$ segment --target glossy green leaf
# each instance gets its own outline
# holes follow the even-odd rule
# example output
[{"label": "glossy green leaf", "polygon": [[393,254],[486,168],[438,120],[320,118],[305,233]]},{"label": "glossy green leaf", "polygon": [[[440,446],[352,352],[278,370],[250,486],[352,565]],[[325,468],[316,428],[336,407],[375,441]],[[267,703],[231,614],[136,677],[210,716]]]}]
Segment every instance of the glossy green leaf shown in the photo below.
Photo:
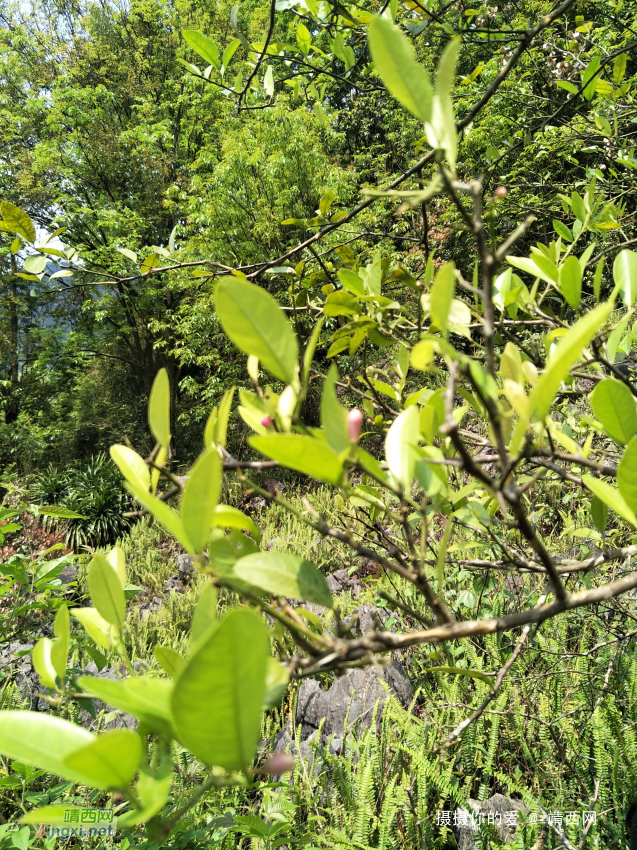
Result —
[{"label": "glossy green leaf", "polygon": [[156,770],[145,765],[140,769],[139,776],[135,789],[137,795],[142,806],[141,810],[134,809],[117,818],[118,828],[129,828],[138,824],[147,822],[163,808],[168,799],[172,780],[173,768],[172,760],[168,754],[164,754]]},{"label": "glossy green leaf", "polygon": [[69,610],[66,605],[62,605],[57,614],[54,623],[54,634],[57,638],[51,649],[51,662],[59,678],[63,680],[66,672],[67,663],[70,646],[70,619]]},{"label": "glossy green leaf", "polygon": [[56,682],[57,672],[51,660],[51,652],[53,644],[50,639],[45,637],[40,639],[36,644],[33,650],[32,657],[33,666],[40,678],[41,683],[46,687],[56,689]]},{"label": "glossy green leaf", "polygon": [[357,315],[363,312],[363,308],[356,297],[343,290],[330,293],[327,297],[323,308],[325,316],[334,317],[344,315]]},{"label": "glossy green leaf", "polygon": [[228,423],[232,405],[235,389],[234,385],[225,392],[217,410],[217,414],[214,432],[215,441],[225,448],[226,444]]},{"label": "glossy green leaf", "polygon": [[423,122],[428,122],[431,118],[433,94],[432,86],[426,71],[416,60],[412,47],[400,30],[383,17],[373,16],[368,31],[369,48],[377,72],[388,90],[398,101]]},{"label": "glossy green leaf", "polygon": [[454,296],[455,290],[455,264],[447,261],[437,273],[432,287],[429,304],[432,322],[442,331],[446,331],[449,323],[449,314]]},{"label": "glossy green leaf", "polygon": [[130,714],[146,724],[149,728],[168,735],[172,734],[172,718],[170,703],[173,683],[164,679],[145,677],[130,678],[119,680],[112,680],[93,677],[79,677],[77,683],[84,694],[101,700],[105,703]]},{"label": "glossy green leaf", "polygon": [[628,443],[617,467],[617,483],[622,496],[630,508],[637,513],[637,436],[633,436]]},{"label": "glossy green leaf", "polygon": [[297,26],[296,37],[297,43],[301,51],[305,55],[307,55],[311,46],[311,36],[309,31],[303,23],[300,23],[298,27]]},{"label": "glossy green leaf", "polygon": [[210,39],[198,31],[194,30],[182,30],[182,35],[191,48],[209,64],[219,70],[221,66],[221,62],[217,45]]},{"label": "glossy green leaf", "polygon": [[91,562],[88,577],[88,584],[92,602],[100,615],[110,624],[120,629],[124,623],[126,602],[123,587],[116,572],[106,559],[101,555],[95,554]]},{"label": "glossy green leaf", "polygon": [[65,814],[68,808],[68,805],[52,805],[30,810],[20,818],[20,823],[29,824],[35,824],[64,825]]},{"label": "glossy green leaf", "polygon": [[321,421],[325,434],[328,443],[335,452],[339,453],[349,448],[350,442],[348,428],[348,412],[339,402],[336,393],[336,382],[338,378],[338,373],[334,363],[330,368],[324,382],[320,408],[321,416]]},{"label": "glossy green leaf", "polygon": [[[217,623],[217,589],[215,585],[211,583],[207,583],[202,590],[200,594],[193,614],[190,632],[190,645],[193,647],[209,635]],[[213,567],[218,568],[217,558],[214,557],[215,551],[211,547],[211,558]],[[220,572],[226,572],[222,568]],[[234,560],[231,566],[234,567]]]},{"label": "glossy green leaf", "polygon": [[427,128],[427,136],[432,147],[444,149],[449,166],[455,171],[457,152],[457,137],[453,104],[451,94],[455,74],[455,70],[460,41],[455,38],[449,41],[440,59],[437,70],[435,86],[436,92],[433,101],[430,124]]},{"label": "glossy green leaf", "polygon": [[212,447],[202,453],[191,468],[184,490],[181,502],[181,518],[186,534],[196,553],[201,553],[205,549],[212,526],[221,488],[222,470],[221,460],[216,448]]},{"label": "glossy green leaf", "polygon": [[249,440],[250,445],[265,456],[278,461],[284,466],[306,474],[318,480],[337,485],[341,482],[343,471],[343,460],[327,443],[309,436],[293,434],[274,434],[266,436],[252,436]]},{"label": "glossy green leaf", "polygon": [[89,778],[93,787],[108,790],[124,789],[128,787],[138,770],[142,748],[141,737],[135,731],[124,729],[117,729],[100,734],[95,740],[64,758],[64,763],[73,770],[78,771]]},{"label": "glossy green leaf", "polygon": [[160,445],[168,447],[171,439],[170,424],[170,386],[167,370],[163,368],[158,371],[153,384],[149,400],[148,413],[149,426],[152,434]]},{"label": "glossy green leaf", "polygon": [[79,771],[64,763],[67,756],[95,740],[95,736],[86,730],[68,721],[44,713],[27,711],[0,711],[0,754],[23,763],[43,769],[50,773],[81,784],[89,784],[86,777]]},{"label": "glossy green leaf", "polygon": [[41,254],[33,254],[26,258],[24,262],[24,269],[28,274],[39,275],[44,271],[48,262],[47,257]]},{"label": "glossy green leaf", "polygon": [[273,552],[259,552],[240,559],[235,566],[236,575],[258,588],[274,595],[297,599],[329,607],[333,605],[332,597],[324,575],[310,562],[294,554]]},{"label": "glossy green leaf", "polygon": [[611,509],[633,526],[637,528],[637,518],[634,511],[629,506],[619,490],[600,479],[596,478],[589,474],[582,475],[582,481],[588,489]]},{"label": "glossy green leaf", "polygon": [[263,708],[268,709],[280,705],[289,683],[289,673],[286,667],[274,658],[269,656],[266,677],[266,689],[263,702]]},{"label": "glossy green leaf", "polygon": [[575,256],[571,255],[567,257],[559,271],[559,282],[561,291],[568,304],[575,309],[579,306],[581,299],[582,277],[582,270],[579,260]]},{"label": "glossy green leaf", "polygon": [[95,608],[72,608],[70,614],[80,621],[88,633],[98,645],[106,649],[111,649],[112,645],[112,628],[109,624],[99,613]]},{"label": "glossy green leaf", "polygon": [[125,556],[123,550],[117,545],[104,555],[108,562],[115,571],[123,588],[127,584],[126,571]]},{"label": "glossy green leaf", "polygon": [[7,201],[0,202],[0,211],[2,218],[4,224],[9,231],[17,234],[22,237],[28,242],[34,242],[36,238],[36,233],[34,225],[28,214],[18,207]]},{"label": "glossy green leaf", "polygon": [[637,252],[625,249],[619,252],[614,261],[613,268],[613,272],[614,280],[619,289],[622,298],[627,307],[631,307],[637,298]]},{"label": "glossy green leaf", "polygon": [[172,708],[176,727],[181,743],[206,764],[219,766],[228,770],[244,770],[251,764],[260,738],[262,705],[265,693],[269,651],[268,629],[258,614],[246,609],[235,609],[228,613],[215,631],[196,649],[176,682],[172,699]]},{"label": "glossy green leaf", "polygon": [[216,506],[213,516],[213,526],[223,528],[233,528],[248,531],[258,544],[261,539],[261,533],[259,528],[251,518],[238,509],[228,505],[222,504]]},{"label": "glossy green leaf", "polygon": [[[591,501],[591,514],[595,527],[600,534],[604,534],[606,528],[608,515],[608,505],[595,495]],[[633,507],[629,502],[629,507]],[[637,488],[635,494],[637,497]],[[621,494],[626,498],[625,494]]]},{"label": "glossy green leaf", "polygon": [[583,97],[590,102],[594,96],[596,88],[596,81],[599,79],[597,73],[600,66],[600,59],[599,55],[595,55],[586,67],[582,75]]},{"label": "glossy green leaf", "polygon": [[415,466],[419,456],[417,447],[420,436],[420,415],[416,405],[408,408],[395,419],[386,435],[385,446],[385,455],[390,470],[394,478],[408,491],[414,476]]},{"label": "glossy green leaf", "polygon": [[287,318],[274,298],[262,288],[237,277],[224,277],[217,285],[215,292],[215,308],[225,332],[234,344],[244,353],[258,357],[263,367],[276,377],[287,383],[293,382],[297,374],[299,353],[296,337]]},{"label": "glossy green leaf", "polygon": [[547,415],[560,385],[571,369],[580,358],[584,349],[603,326],[614,306],[612,302],[599,305],[575,323],[559,342],[554,349],[547,363],[547,367],[531,394],[530,399],[531,406],[539,419],[543,419]]},{"label": "glossy green leaf", "polygon": [[117,466],[126,480],[145,490],[150,490],[150,471],[147,465],[141,456],[132,449],[124,445],[118,444],[110,446],[110,454],[113,461]]},{"label": "glossy green leaf", "polygon": [[156,645],[154,649],[154,655],[157,662],[167,674],[169,676],[174,679],[178,676],[186,662],[183,656],[171,647],[163,645]]},{"label": "glossy green leaf", "polygon": [[627,385],[611,377],[597,383],[590,397],[594,414],[604,427],[607,433],[619,443],[626,444],[637,434],[637,407],[634,398]]},{"label": "glossy green leaf", "polygon": [[346,268],[342,268],[338,271],[337,275],[344,288],[354,296],[365,296],[365,291],[364,282],[360,276],[351,270]]},{"label": "glossy green leaf", "polygon": [[157,497],[151,494],[132,482],[126,482],[126,488],[137,500],[144,507],[159,521],[170,534],[178,540],[189,554],[195,554],[195,549],[189,538],[181,518],[171,507]]}]

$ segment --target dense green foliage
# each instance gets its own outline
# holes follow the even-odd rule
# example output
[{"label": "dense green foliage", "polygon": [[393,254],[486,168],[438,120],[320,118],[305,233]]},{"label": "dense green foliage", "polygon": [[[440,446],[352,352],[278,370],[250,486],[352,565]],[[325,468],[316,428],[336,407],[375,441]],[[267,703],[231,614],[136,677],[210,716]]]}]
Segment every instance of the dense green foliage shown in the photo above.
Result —
[{"label": "dense green foliage", "polygon": [[[588,828],[525,820],[513,839],[517,849],[623,846],[625,814],[636,791],[634,604],[637,539],[637,387],[632,356],[637,305],[634,68],[636,8],[633,2],[520,1],[502,7],[414,0],[381,6],[294,0],[212,5],[133,2],[126,4],[2,4],[0,99],[6,141],[0,161],[0,355],[3,369],[0,456],[7,497],[1,530],[14,544],[2,569],[5,638],[38,637],[30,655],[43,693],[38,699],[7,683],[0,717],[1,782],[11,823],[62,825],[68,803],[115,804],[122,845],[317,848],[450,847],[456,840],[439,815],[498,790],[522,800],[531,812],[596,812]],[[292,720],[298,681],[375,663],[400,651],[417,690],[411,707],[390,698],[376,733],[355,728],[336,751],[315,739],[313,761],[270,754],[274,734]],[[368,598],[392,616],[361,635],[342,624],[354,600],[332,592],[325,577],[337,567],[365,573]],[[189,555],[195,577],[180,599],[162,581],[167,549]],[[20,516],[59,534],[65,543],[34,554]],[[51,560],[63,544],[78,552],[79,587],[61,576],[73,554]],[[44,839],[6,828],[0,840],[21,848]],[[103,728],[115,710],[137,718],[136,728]],[[502,844],[487,826],[477,840],[484,848]],[[289,784],[266,779],[292,771]]]}]

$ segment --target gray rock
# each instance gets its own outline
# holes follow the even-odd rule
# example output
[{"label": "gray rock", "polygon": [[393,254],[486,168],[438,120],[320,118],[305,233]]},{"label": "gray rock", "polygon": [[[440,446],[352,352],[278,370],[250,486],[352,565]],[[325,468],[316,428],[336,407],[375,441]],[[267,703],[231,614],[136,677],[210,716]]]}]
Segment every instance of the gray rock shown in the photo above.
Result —
[{"label": "gray rock", "polygon": [[351,592],[353,596],[356,596],[365,589],[364,586],[356,576],[349,576],[346,570],[342,569],[326,577],[327,583],[332,593],[340,593],[346,591]]},{"label": "gray rock", "polygon": [[3,682],[12,681],[16,688],[19,701],[28,703],[33,710],[42,711],[48,711],[49,705],[47,701],[40,698],[41,694],[48,693],[47,689],[41,685],[38,674],[34,670],[30,654],[16,657],[17,653],[33,649],[33,643],[12,642],[4,645],[0,651],[0,671],[3,675]]},{"label": "gray rock", "polygon": [[172,575],[165,584],[163,589],[163,593],[168,593],[172,591],[179,593],[183,593],[185,588],[183,582],[178,575]]},{"label": "gray rock", "polygon": [[512,840],[516,828],[515,824],[521,815],[529,811],[523,802],[509,798],[501,794],[495,794],[483,803],[472,799],[466,800],[471,810],[461,809],[457,810],[463,813],[469,822],[473,814],[473,822],[468,825],[456,826],[455,830],[458,850],[478,850],[477,836],[478,832],[478,823],[491,824],[502,840],[508,843]]},{"label": "gray rock", "polygon": [[414,691],[400,662],[394,658],[388,665],[351,669],[336,679],[328,690],[323,690],[316,679],[305,679],[300,687],[297,704],[296,724],[301,726],[301,740],[305,741],[318,730],[323,720],[323,737],[327,739],[333,736],[341,738],[358,723],[359,732],[371,726],[375,708],[377,704],[376,724],[380,728],[382,710],[388,698],[388,694],[381,681],[389,685],[391,692],[406,708],[414,698]]}]

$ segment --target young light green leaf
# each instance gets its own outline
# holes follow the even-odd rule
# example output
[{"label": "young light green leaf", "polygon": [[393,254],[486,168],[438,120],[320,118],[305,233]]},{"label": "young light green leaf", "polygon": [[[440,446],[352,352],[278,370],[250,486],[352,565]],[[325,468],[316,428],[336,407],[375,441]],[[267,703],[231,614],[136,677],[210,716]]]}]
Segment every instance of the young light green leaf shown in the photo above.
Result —
[{"label": "young light green leaf", "polygon": [[2,216],[3,223],[8,231],[18,234],[27,242],[33,243],[36,238],[36,234],[34,225],[28,214],[21,209],[7,201],[0,202],[0,212]]},{"label": "young light green leaf", "polygon": [[99,614],[110,624],[120,629],[124,624],[126,602],[123,588],[118,575],[103,555],[94,555],[89,568],[88,581],[89,591],[94,605]]},{"label": "young light green leaf", "polygon": [[455,172],[457,153],[457,137],[452,97],[451,92],[455,75],[455,69],[460,42],[458,39],[452,39],[447,45],[440,59],[436,76],[436,93],[433,100],[431,120],[427,127],[427,134],[429,142],[434,148],[444,149],[450,169]]},{"label": "young light green leaf", "polygon": [[614,306],[613,302],[607,302],[596,307],[590,312],[578,320],[562,338],[554,349],[547,363],[547,368],[537,383],[530,396],[531,407],[539,419],[544,419],[550,408],[560,385],[580,357],[583,350],[595,335],[603,326]]},{"label": "young light green leaf", "polygon": [[81,622],[88,633],[98,645],[106,649],[111,649],[112,645],[112,628],[108,622],[101,616],[95,608],[73,608],[70,613]]},{"label": "young light green leaf", "polygon": [[112,680],[86,676],[78,678],[77,683],[85,695],[98,699],[137,718],[153,730],[169,735],[173,735],[170,701],[173,687],[173,683],[165,679],[146,677],[129,678],[120,680]]},{"label": "young light green leaf", "polygon": [[234,344],[244,353],[258,357],[263,367],[285,383],[292,383],[296,377],[298,366],[298,347],[296,337],[288,320],[274,298],[262,288],[237,277],[223,277],[215,291],[215,308],[225,332]]},{"label": "young light green leaf", "polygon": [[198,31],[194,30],[183,30],[182,35],[191,48],[209,64],[218,70],[221,66],[218,47],[212,40]]},{"label": "young light green leaf", "polygon": [[90,784],[82,773],[65,764],[64,760],[67,756],[95,740],[95,736],[81,727],[60,718],[43,713],[28,711],[1,711],[0,716],[0,754],[25,764],[34,766],[66,779],[83,784]]},{"label": "young light green leaf", "polygon": [[637,408],[634,397],[627,386],[614,378],[609,378],[597,383],[590,397],[594,413],[607,432],[613,439],[622,444],[628,443],[637,434]]},{"label": "young light green leaf", "polygon": [[420,417],[417,405],[412,405],[395,419],[386,435],[385,446],[385,455],[390,470],[395,479],[408,491],[414,476],[416,462],[419,458],[417,446],[420,435]]},{"label": "young light green leaf", "polygon": [[348,412],[339,402],[336,393],[336,382],[338,378],[337,367],[332,363],[324,382],[320,408],[322,424],[328,444],[338,453],[348,449],[350,445],[348,429]]},{"label": "young light green leaf", "polygon": [[208,637],[212,630],[217,625],[217,589],[214,584],[208,583],[204,587],[199,596],[193,615],[190,633],[190,643],[191,647],[196,646],[199,642]]},{"label": "young light green leaf", "polygon": [[279,706],[287,688],[289,681],[289,673],[286,667],[274,658],[269,656],[266,678],[266,691],[264,697],[263,706],[264,710]]},{"label": "young light green leaf", "polygon": [[264,88],[268,96],[272,98],[274,94],[275,86],[273,72],[273,67],[270,65],[268,65],[264,76],[263,81]]},{"label": "young light green leaf", "polygon": [[126,729],[116,729],[101,734],[95,740],[65,757],[63,762],[73,770],[77,771],[88,777],[92,786],[106,790],[121,790],[129,786],[138,770],[142,749],[142,740],[136,732]]},{"label": "young light green leaf", "polygon": [[311,36],[309,31],[303,23],[300,23],[298,27],[297,26],[296,37],[297,43],[303,55],[307,55],[311,46]]},{"label": "young light green leaf", "polygon": [[32,657],[33,666],[40,678],[42,684],[46,687],[56,689],[56,682],[57,672],[51,660],[51,652],[53,645],[50,639],[45,637],[40,639],[36,644],[33,650]]},{"label": "young light green leaf", "polygon": [[235,39],[227,45],[223,52],[222,59],[221,61],[224,71],[226,70],[236,51],[241,44],[241,42],[239,39]]},{"label": "young light green leaf", "polygon": [[337,485],[341,482],[343,471],[343,460],[326,442],[306,435],[288,434],[274,434],[265,436],[254,436],[249,439],[249,444],[268,458],[276,460],[284,466],[310,476],[320,481]]},{"label": "young light green leaf", "polygon": [[149,400],[148,419],[151,432],[159,444],[168,448],[171,439],[170,426],[170,388],[168,375],[166,369],[162,368],[158,372],[153,384]]},{"label": "young light green leaf", "polygon": [[597,54],[588,64],[582,75],[583,96],[589,101],[594,97],[596,86],[596,82],[598,78],[598,72],[600,65],[600,58]]},{"label": "young light green leaf", "polygon": [[106,554],[105,557],[108,562],[115,571],[123,588],[127,584],[126,571],[125,556],[123,550],[117,545]]},{"label": "young light green leaf", "polygon": [[48,262],[47,257],[41,254],[33,254],[26,258],[24,262],[24,270],[28,273],[34,275],[39,275],[44,271]]},{"label": "young light green leaf", "polygon": [[232,406],[233,396],[234,398],[235,387],[233,386],[225,392],[217,410],[217,414],[214,435],[217,443],[224,447],[226,446],[227,432],[229,418]]},{"label": "young light green leaf", "polygon": [[637,512],[637,436],[633,436],[627,445],[619,463],[617,469],[617,483],[622,496],[628,505],[633,511]]},{"label": "young light green leaf", "polygon": [[150,472],[148,466],[140,455],[132,449],[122,444],[115,444],[110,447],[110,454],[113,461],[117,466],[126,480],[135,484],[145,490],[149,490],[150,486]]},{"label": "young light green leaf", "polygon": [[135,787],[135,791],[142,805],[141,809],[133,809],[118,817],[118,828],[129,828],[148,821],[163,808],[168,799],[172,778],[173,764],[169,754],[163,754],[159,765],[156,770],[143,765],[140,769],[138,780]]},{"label": "young light green leaf", "polygon": [[167,674],[169,676],[174,679],[178,676],[186,662],[183,656],[171,647],[163,645],[156,645],[154,649],[154,655],[157,662]]},{"label": "young light green leaf", "polygon": [[248,531],[258,544],[261,539],[261,533],[259,528],[251,518],[238,509],[228,505],[222,504],[216,506],[213,516],[213,526],[223,528],[233,528]]},{"label": "young light green leaf", "polygon": [[171,535],[177,539],[189,554],[195,554],[195,549],[187,534],[180,516],[164,502],[132,482],[126,482],[126,489],[158,520]]},{"label": "young light green leaf", "polygon": [[423,122],[427,122],[431,119],[433,92],[432,86],[426,71],[416,60],[413,50],[408,40],[400,31],[384,17],[374,16],[369,26],[368,33],[369,46],[375,68],[386,87],[397,100]]},{"label": "young light green leaf", "polygon": [[52,646],[50,656],[51,662],[59,678],[63,680],[66,673],[67,662],[70,645],[70,620],[69,611],[66,605],[62,605],[57,614],[54,623],[54,634],[57,639]]},{"label": "young light green leaf", "polygon": [[191,542],[195,552],[200,553],[205,549],[213,522],[214,513],[217,506],[221,487],[222,471],[221,462],[216,448],[211,448],[206,450],[201,454],[192,467],[184,489],[181,504],[181,519],[188,538]]},{"label": "young light green leaf", "polygon": [[559,271],[559,283],[561,291],[568,304],[575,309],[578,309],[581,299],[582,277],[582,270],[579,260],[571,254],[564,262]]},{"label": "young light green leaf", "polygon": [[444,264],[436,275],[432,288],[429,303],[432,322],[443,332],[447,330],[449,321],[449,314],[455,291],[455,263],[452,261]]},{"label": "young light green leaf", "polygon": [[245,770],[253,759],[261,732],[261,709],[264,697],[269,653],[269,640],[266,626],[257,614],[247,609],[236,609],[229,612],[210,637],[198,646],[176,682],[172,699],[172,707],[176,729],[181,743],[206,764],[219,766],[228,770]]},{"label": "young light green leaf", "polygon": [[631,307],[637,297],[637,252],[625,249],[616,256],[613,266],[613,274],[615,283],[618,287],[623,300],[627,307]]},{"label": "young light green leaf", "polygon": [[637,517],[624,498],[618,489],[613,487],[603,480],[596,478],[589,474],[582,475],[582,481],[588,489],[611,509],[633,526],[637,528]]},{"label": "young light green leaf", "polygon": [[235,566],[235,572],[238,577],[258,588],[274,595],[293,598],[329,607],[333,605],[332,597],[324,575],[310,562],[296,555],[273,552],[259,552],[240,559]]}]

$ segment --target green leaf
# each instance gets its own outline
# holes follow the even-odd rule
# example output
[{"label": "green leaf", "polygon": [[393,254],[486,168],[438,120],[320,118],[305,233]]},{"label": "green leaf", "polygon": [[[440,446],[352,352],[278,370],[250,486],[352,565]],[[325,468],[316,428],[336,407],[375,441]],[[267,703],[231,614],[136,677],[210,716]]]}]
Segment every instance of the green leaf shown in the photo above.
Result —
[{"label": "green leaf", "polygon": [[616,256],[613,266],[613,272],[614,280],[627,307],[631,307],[637,297],[637,252],[624,249]]},{"label": "green leaf", "polygon": [[140,455],[132,449],[122,444],[115,444],[110,447],[110,454],[113,461],[117,466],[125,479],[145,490],[149,490],[150,486],[150,472],[148,466]]},{"label": "green leaf", "polygon": [[146,766],[141,767],[138,780],[135,787],[136,793],[142,805],[142,810],[134,809],[117,818],[118,828],[129,828],[138,824],[147,822],[164,807],[168,799],[172,779],[173,765],[169,754],[163,754],[159,766],[156,770],[151,769]]},{"label": "green leaf", "polygon": [[57,672],[51,660],[51,651],[53,645],[50,639],[45,637],[39,640],[34,647],[32,655],[32,660],[33,666],[40,678],[41,683],[46,687],[55,689]]},{"label": "green leaf", "polygon": [[582,75],[583,96],[589,101],[594,97],[596,87],[597,75],[600,65],[600,58],[597,54],[588,64]]},{"label": "green leaf", "polygon": [[264,697],[263,706],[264,710],[279,706],[289,683],[289,672],[285,666],[272,657],[269,657],[266,678],[266,689]]},{"label": "green leaf", "polygon": [[154,656],[158,663],[167,674],[169,676],[174,679],[178,676],[186,662],[182,655],[171,647],[163,645],[156,645],[154,649]]},{"label": "green leaf", "polygon": [[618,442],[624,444],[628,443],[637,432],[637,408],[634,397],[627,386],[616,379],[609,378],[597,383],[590,397],[594,413],[609,435]]},{"label": "green leaf", "polygon": [[170,424],[170,388],[168,375],[166,369],[162,368],[158,372],[153,384],[149,400],[148,415],[149,426],[152,434],[160,445],[168,447],[171,439]]},{"label": "green leaf", "polygon": [[365,294],[364,282],[360,276],[351,270],[346,268],[342,268],[338,271],[337,276],[344,288],[354,296],[364,296]]},{"label": "green leaf", "polygon": [[112,645],[112,628],[109,624],[98,612],[95,608],[73,608],[70,613],[81,622],[84,627],[89,634],[98,645],[106,649],[111,649]]},{"label": "green leaf", "polygon": [[269,653],[269,640],[266,626],[257,614],[247,609],[234,609],[228,613],[213,634],[196,649],[176,682],[172,698],[172,707],[175,725],[181,743],[206,764],[219,766],[228,770],[244,770],[251,764],[259,741],[261,729],[261,709],[264,697]]},{"label": "green leaf", "polygon": [[572,255],[569,255],[559,270],[559,282],[561,291],[568,304],[576,310],[581,302],[582,275],[582,271],[579,259]]},{"label": "green leaf", "polygon": [[569,243],[573,241],[573,235],[570,230],[565,224],[558,220],[553,220],[553,226],[557,234],[565,241]]},{"label": "green leaf", "polygon": [[138,770],[142,749],[141,737],[134,731],[125,729],[106,731],[84,747],[65,757],[64,761],[72,770],[76,770],[89,777],[92,786],[100,789],[111,790],[125,789],[129,786]]},{"label": "green leaf", "polygon": [[213,516],[213,527],[230,528],[244,530],[250,533],[258,544],[261,539],[261,533],[259,528],[251,518],[238,509],[228,505],[222,504],[216,506]]},{"label": "green leaf", "polygon": [[595,298],[599,300],[600,295],[602,278],[605,261],[605,257],[602,256],[598,262],[595,269],[594,277],[594,281],[593,285]]},{"label": "green leaf", "polygon": [[226,444],[228,423],[232,405],[235,389],[234,385],[225,392],[217,410],[217,414],[214,429],[214,433],[215,441],[225,448]]},{"label": "green leaf", "polygon": [[241,42],[239,39],[235,39],[227,45],[223,52],[221,63],[225,71],[228,66],[234,55],[236,51],[241,44]]},{"label": "green leaf", "polygon": [[186,551],[191,555],[195,554],[195,550],[187,534],[180,516],[164,502],[132,482],[126,482],[126,488],[137,500],[144,507],[157,519],[158,519],[167,531],[180,542]]},{"label": "green leaf", "polygon": [[628,443],[617,468],[617,482],[621,494],[630,508],[637,513],[637,436],[633,436]]},{"label": "green leaf", "polygon": [[615,57],[613,68],[613,81],[617,84],[621,83],[621,82],[624,77],[627,63],[627,57],[625,53],[623,53]]},{"label": "green leaf", "polygon": [[128,678],[121,680],[113,680],[84,676],[77,679],[77,684],[85,695],[99,699],[108,704],[137,718],[153,730],[171,736],[173,733],[170,700],[174,683],[164,679],[145,677]]},{"label": "green leaf", "polygon": [[33,243],[36,238],[36,233],[34,225],[28,214],[16,206],[6,201],[0,202],[0,212],[3,219],[3,223],[10,232],[16,233],[25,239],[25,241]]},{"label": "green leaf", "polygon": [[27,257],[24,262],[24,270],[28,273],[34,275],[38,275],[42,273],[46,267],[48,261],[46,256],[39,254],[35,254]]},{"label": "green leaf", "polygon": [[620,491],[613,487],[603,480],[596,478],[589,474],[582,475],[582,481],[589,490],[615,512],[633,526],[637,528],[637,517],[625,500]]},{"label": "green leaf", "polygon": [[200,554],[205,549],[212,526],[221,488],[222,470],[220,458],[216,448],[212,447],[202,453],[191,468],[184,490],[181,502],[181,519],[188,538],[191,542],[195,552]]},{"label": "green leaf", "polygon": [[127,583],[126,573],[125,556],[123,550],[117,545],[112,549],[106,553],[105,557],[108,562],[115,571],[123,588]]},{"label": "green leaf", "polygon": [[249,438],[249,444],[265,456],[277,461],[286,467],[303,473],[323,482],[339,485],[343,474],[343,460],[326,442],[306,435],[286,434],[273,434],[265,436],[254,436]]},{"label": "green leaf", "polygon": [[300,23],[298,27],[297,26],[296,37],[297,43],[303,55],[307,55],[311,46],[311,36],[309,31],[303,23]]},{"label": "green leaf", "polygon": [[[217,587],[213,584],[207,583],[201,592],[195,608],[192,620],[190,634],[190,645],[193,647],[208,636],[217,623]],[[216,569],[219,569],[218,559],[213,557],[213,553],[211,550],[211,556]]]},{"label": "green leaf", "polygon": [[259,552],[240,559],[235,566],[235,572],[238,577],[263,590],[274,595],[293,598],[329,607],[333,606],[332,597],[324,575],[310,562],[296,555],[271,552]]},{"label": "green leaf", "polygon": [[455,266],[454,262],[446,262],[437,273],[432,287],[429,305],[430,309],[432,322],[443,332],[447,330],[448,326],[449,314],[455,291]]},{"label": "green leaf", "polygon": [[116,247],[117,251],[135,263],[137,262],[137,254],[131,250],[124,248]]},{"label": "green leaf", "polygon": [[120,629],[124,624],[126,602],[122,584],[116,572],[103,555],[95,554],[91,562],[88,577],[88,585],[92,601],[99,614],[110,624]]},{"label": "green leaf", "polygon": [[265,72],[263,80],[264,89],[269,97],[272,98],[274,94],[275,89],[275,85],[273,71],[273,67],[270,65],[268,65]]},{"label": "green leaf", "polygon": [[339,453],[349,448],[350,444],[348,425],[348,411],[339,403],[336,393],[336,384],[338,373],[334,363],[330,368],[324,382],[320,408],[321,420],[327,441],[334,451]]},{"label": "green leaf", "polygon": [[70,648],[70,619],[68,607],[62,604],[57,614],[54,623],[54,634],[57,638],[51,649],[51,662],[57,674],[62,681],[65,677],[69,650]]},{"label": "green leaf", "polygon": [[[591,515],[596,529],[603,535],[606,527],[608,514],[608,507],[599,497],[594,496],[591,502]],[[637,488],[635,494],[637,497]]]},{"label": "green leaf", "polygon": [[436,92],[433,102],[431,122],[427,129],[428,140],[433,147],[443,149],[447,156],[447,160],[451,169],[455,171],[457,152],[457,137],[453,104],[451,95],[460,40],[454,38],[447,45],[439,61],[436,77]]},{"label": "green leaf", "polygon": [[338,290],[329,294],[326,299],[323,310],[326,316],[357,315],[363,312],[363,308],[357,299],[349,293],[342,290]]},{"label": "green leaf", "polygon": [[386,87],[397,100],[423,122],[427,122],[431,119],[433,95],[432,85],[424,68],[417,62],[412,48],[406,37],[384,17],[374,16],[369,26],[368,33],[369,46],[375,69]]},{"label": "green leaf", "polygon": [[221,66],[218,47],[212,40],[198,31],[194,30],[182,30],[182,35],[185,40],[195,52],[205,60],[208,64],[213,65],[218,71]]},{"label": "green leaf", "polygon": [[65,720],[39,712],[23,711],[0,711],[0,753],[6,757],[40,768],[66,779],[83,784],[90,784],[81,772],[65,764],[65,760],[68,755],[92,742],[96,738],[90,732]]},{"label": "green leaf", "polygon": [[68,809],[68,805],[54,805],[42,807],[29,811],[20,818],[20,823],[29,824],[43,824],[58,825],[62,826],[64,823],[65,813]]},{"label": "green leaf", "polygon": [[385,455],[390,470],[395,479],[408,491],[414,476],[416,462],[419,458],[417,447],[420,435],[420,416],[416,405],[412,405],[398,416],[391,426],[386,436],[385,445]]},{"label": "green leaf", "polygon": [[560,385],[580,357],[584,348],[603,326],[614,306],[612,302],[599,305],[575,323],[554,348],[548,361],[546,370],[539,380],[530,396],[530,404],[539,419],[544,419],[550,408]]},{"label": "green leaf", "polygon": [[424,672],[428,673],[433,672],[438,672],[450,675],[459,675],[477,679],[485,682],[488,684],[493,685],[494,679],[493,677],[481,672],[465,668],[449,666],[435,666],[425,668]]},{"label": "green leaf", "polygon": [[262,288],[236,277],[223,277],[215,291],[215,307],[224,331],[235,345],[244,353],[258,357],[263,367],[285,383],[292,383],[297,375],[299,353],[296,337],[290,323],[274,298]]}]

